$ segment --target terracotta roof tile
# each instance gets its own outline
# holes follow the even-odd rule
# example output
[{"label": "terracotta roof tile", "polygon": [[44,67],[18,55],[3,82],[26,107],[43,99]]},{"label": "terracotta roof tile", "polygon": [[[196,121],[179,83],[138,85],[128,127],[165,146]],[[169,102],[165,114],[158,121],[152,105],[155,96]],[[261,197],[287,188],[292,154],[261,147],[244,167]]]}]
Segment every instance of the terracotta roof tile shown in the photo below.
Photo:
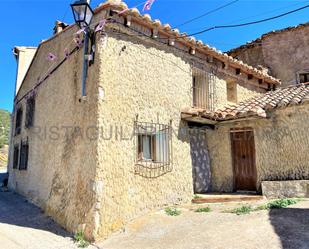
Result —
[{"label": "terracotta roof tile", "polygon": [[262,95],[257,96],[246,101],[241,102],[237,105],[228,105],[224,107],[213,112],[192,108],[188,108],[182,112],[194,116],[199,116],[208,119],[220,121],[235,119],[243,117],[257,116],[265,118],[267,117],[267,112],[275,109],[303,103],[309,101],[309,83],[305,83],[284,88],[280,88],[274,91],[268,92]]},{"label": "terracotta roof tile", "polygon": [[131,15],[145,22],[149,25],[157,26],[159,29],[163,30],[169,34],[181,39],[181,40],[192,43],[192,45],[196,46],[204,50],[208,54],[220,60],[240,68],[246,72],[252,74],[258,78],[263,78],[267,83],[276,84],[280,84],[280,80],[275,78],[270,75],[247,64],[230,56],[227,54],[220,51],[215,48],[203,43],[202,41],[198,41],[193,37],[188,37],[186,33],[181,33],[176,29],[172,29],[169,24],[163,24],[157,19],[153,20],[149,14],[142,16],[137,8],[134,8],[128,9],[128,6],[121,0],[109,0],[99,5],[95,10],[95,13],[97,13],[101,10],[110,6],[116,8],[120,11],[127,9],[127,11],[122,14],[124,16]]}]

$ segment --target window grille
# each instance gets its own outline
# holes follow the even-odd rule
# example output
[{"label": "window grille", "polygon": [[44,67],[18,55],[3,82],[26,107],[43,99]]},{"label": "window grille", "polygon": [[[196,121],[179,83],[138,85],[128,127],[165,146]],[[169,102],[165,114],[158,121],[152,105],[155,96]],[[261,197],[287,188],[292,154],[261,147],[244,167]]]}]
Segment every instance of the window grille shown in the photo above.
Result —
[{"label": "window grille", "polygon": [[28,159],[29,147],[28,142],[23,142],[21,145],[20,155],[19,170],[27,170],[28,163]]},{"label": "window grille", "polygon": [[172,171],[172,130],[171,125],[168,125],[156,123],[139,122],[135,121],[135,136],[136,152],[135,173],[147,177],[152,178],[160,176],[171,171]]},{"label": "window grille", "polygon": [[13,162],[13,169],[17,169],[18,167],[19,159],[19,155],[20,149],[19,145],[15,145],[14,147]]},{"label": "window grille", "polygon": [[31,97],[27,99],[26,117],[25,125],[27,129],[28,128],[29,128],[33,126],[34,119],[35,105],[35,98],[36,97],[32,96]]},{"label": "window grille", "polygon": [[16,113],[15,128],[15,135],[17,135],[21,133],[22,118],[23,114],[22,108],[21,107],[17,109]]},{"label": "window grille", "polygon": [[201,70],[202,69],[193,69],[192,76],[192,87],[193,107],[201,108],[209,110],[213,110],[214,108],[214,87],[215,77],[213,73]]}]

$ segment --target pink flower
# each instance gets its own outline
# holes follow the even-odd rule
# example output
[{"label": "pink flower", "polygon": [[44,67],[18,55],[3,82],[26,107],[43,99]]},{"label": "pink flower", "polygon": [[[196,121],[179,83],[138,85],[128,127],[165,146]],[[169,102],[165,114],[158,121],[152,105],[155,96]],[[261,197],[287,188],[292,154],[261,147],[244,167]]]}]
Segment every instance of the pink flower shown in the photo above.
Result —
[{"label": "pink flower", "polygon": [[65,48],[64,50],[65,58],[68,58],[69,56],[69,52],[68,48]]},{"label": "pink flower", "polygon": [[153,4],[155,0],[147,0],[143,8],[143,11],[147,11],[145,10],[149,11],[151,8],[151,7]]},{"label": "pink flower", "polygon": [[97,32],[102,31],[104,27],[106,24],[106,19],[104,19],[100,21],[95,30],[95,32]]},{"label": "pink flower", "polygon": [[47,60],[52,61],[56,60],[57,58],[54,54],[50,53],[48,53],[47,58]]}]

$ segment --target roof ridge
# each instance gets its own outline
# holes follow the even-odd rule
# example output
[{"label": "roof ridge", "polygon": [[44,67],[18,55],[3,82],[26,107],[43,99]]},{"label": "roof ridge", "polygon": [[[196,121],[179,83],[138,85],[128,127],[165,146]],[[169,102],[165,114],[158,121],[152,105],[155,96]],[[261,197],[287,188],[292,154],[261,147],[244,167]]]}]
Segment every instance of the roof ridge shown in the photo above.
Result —
[{"label": "roof ridge", "polygon": [[259,37],[250,41],[246,42],[246,43],[239,46],[231,49],[228,51],[226,52],[229,54],[237,51],[238,50],[248,48],[252,46],[256,46],[261,45],[262,40],[269,36],[278,34],[302,28],[309,26],[309,22],[304,22],[306,23],[301,23],[297,25],[284,28],[267,32],[263,34]]},{"label": "roof ridge", "polygon": [[[147,14],[142,15],[137,8],[128,8],[127,4],[122,1],[109,0],[101,4],[94,10],[95,14],[108,7],[113,7],[118,8],[121,13],[121,16],[126,16],[130,15],[136,18],[141,18],[144,23],[149,26],[159,28],[168,35],[173,36],[176,38],[182,38],[184,42],[192,44],[192,47],[200,49],[206,51],[207,54],[216,58],[221,61],[233,65],[234,63],[234,67],[239,67],[247,73],[253,75],[257,78],[261,78],[272,84],[280,84],[280,80],[259,69],[253,67],[247,64],[240,60],[234,58],[223,52],[212,47],[200,40],[196,40],[193,36],[188,37],[186,33],[181,33],[178,29],[174,29],[168,24],[162,24],[160,20],[156,19],[152,20],[151,15]],[[128,11],[123,12],[126,8]]]}]

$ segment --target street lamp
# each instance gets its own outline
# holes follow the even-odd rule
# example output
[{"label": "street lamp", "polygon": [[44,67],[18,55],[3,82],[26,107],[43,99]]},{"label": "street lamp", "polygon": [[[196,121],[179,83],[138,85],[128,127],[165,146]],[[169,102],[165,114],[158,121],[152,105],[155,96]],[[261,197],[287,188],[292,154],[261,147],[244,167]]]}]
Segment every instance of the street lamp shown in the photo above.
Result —
[{"label": "street lamp", "polygon": [[75,22],[79,27],[84,29],[85,34],[84,39],[84,43],[83,64],[83,68],[82,89],[82,100],[86,98],[86,83],[88,68],[88,64],[89,58],[93,58],[93,56],[89,56],[88,53],[89,34],[91,33],[90,24],[94,13],[89,4],[90,0],[78,0],[71,4],[71,6]]},{"label": "street lamp", "polygon": [[89,27],[90,24],[94,13],[90,6],[88,1],[86,0],[78,0],[71,4],[72,11],[74,16],[75,22],[80,28],[85,28]]}]

